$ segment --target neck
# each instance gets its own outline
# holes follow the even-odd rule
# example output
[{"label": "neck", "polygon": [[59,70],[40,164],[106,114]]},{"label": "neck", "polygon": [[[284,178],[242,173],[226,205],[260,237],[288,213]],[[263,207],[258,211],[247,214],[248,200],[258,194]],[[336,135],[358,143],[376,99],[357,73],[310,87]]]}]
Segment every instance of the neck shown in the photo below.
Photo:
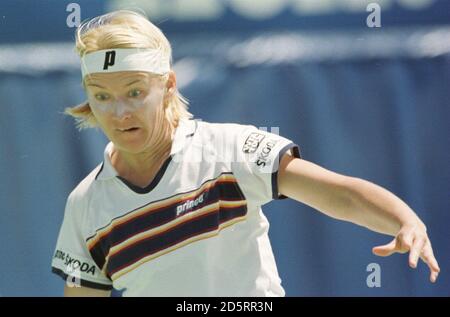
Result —
[{"label": "neck", "polygon": [[142,175],[152,174],[156,170],[158,170],[163,163],[168,157],[170,155],[175,127],[173,124],[163,124],[162,126],[153,129],[150,141],[147,149],[139,153],[130,153],[119,149],[113,148],[111,155],[111,162],[121,176]]}]

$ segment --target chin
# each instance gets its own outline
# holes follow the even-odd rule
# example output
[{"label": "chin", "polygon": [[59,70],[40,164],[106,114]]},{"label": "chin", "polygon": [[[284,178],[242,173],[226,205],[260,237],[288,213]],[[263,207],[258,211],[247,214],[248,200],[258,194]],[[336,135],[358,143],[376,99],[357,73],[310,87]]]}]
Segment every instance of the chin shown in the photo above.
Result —
[{"label": "chin", "polygon": [[119,150],[124,151],[131,154],[137,154],[142,152],[145,148],[144,144],[141,142],[137,143],[133,142],[126,142],[120,141],[115,143],[116,146]]},{"label": "chin", "polygon": [[123,151],[134,154],[137,154],[145,150],[146,146],[145,138],[133,136],[125,135],[117,135],[113,138],[109,138],[114,144],[117,149]]}]

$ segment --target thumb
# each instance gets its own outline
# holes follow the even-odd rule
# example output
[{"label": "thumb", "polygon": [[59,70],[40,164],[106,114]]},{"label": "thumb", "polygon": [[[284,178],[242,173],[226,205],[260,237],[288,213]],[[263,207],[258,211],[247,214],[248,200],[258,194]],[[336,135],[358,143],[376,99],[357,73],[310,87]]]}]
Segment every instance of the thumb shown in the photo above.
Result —
[{"label": "thumb", "polygon": [[384,256],[382,257],[389,256],[396,252],[396,238],[389,243],[388,244],[374,247],[372,250],[373,253],[378,256]]}]

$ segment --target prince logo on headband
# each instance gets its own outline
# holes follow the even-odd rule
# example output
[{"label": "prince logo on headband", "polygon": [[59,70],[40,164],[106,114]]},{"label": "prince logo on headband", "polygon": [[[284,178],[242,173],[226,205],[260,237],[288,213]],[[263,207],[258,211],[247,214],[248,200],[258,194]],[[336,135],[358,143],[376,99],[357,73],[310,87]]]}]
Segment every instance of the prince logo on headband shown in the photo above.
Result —
[{"label": "prince logo on headband", "polygon": [[113,49],[109,49],[86,53],[81,59],[82,78],[91,73],[104,73],[124,71],[139,71],[148,72],[160,75],[167,74],[170,70],[170,54],[166,54],[158,48],[157,49],[147,48],[119,48]]},{"label": "prince logo on headband", "polygon": [[103,70],[107,70],[108,68],[108,66],[113,66],[115,64],[115,60],[116,52],[114,51],[108,51],[106,52],[105,53],[105,58],[104,63]]}]

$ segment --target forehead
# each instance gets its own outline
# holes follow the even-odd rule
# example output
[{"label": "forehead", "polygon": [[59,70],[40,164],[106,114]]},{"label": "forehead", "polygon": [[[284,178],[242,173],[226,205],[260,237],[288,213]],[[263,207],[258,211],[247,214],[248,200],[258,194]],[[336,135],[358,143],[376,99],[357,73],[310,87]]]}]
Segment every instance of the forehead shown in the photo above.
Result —
[{"label": "forehead", "polygon": [[152,84],[156,83],[159,78],[158,76],[147,72],[135,71],[120,71],[122,72],[100,73],[94,73],[86,76],[84,83],[87,87],[91,84],[106,86],[125,86],[133,82],[141,81],[145,83]]}]

